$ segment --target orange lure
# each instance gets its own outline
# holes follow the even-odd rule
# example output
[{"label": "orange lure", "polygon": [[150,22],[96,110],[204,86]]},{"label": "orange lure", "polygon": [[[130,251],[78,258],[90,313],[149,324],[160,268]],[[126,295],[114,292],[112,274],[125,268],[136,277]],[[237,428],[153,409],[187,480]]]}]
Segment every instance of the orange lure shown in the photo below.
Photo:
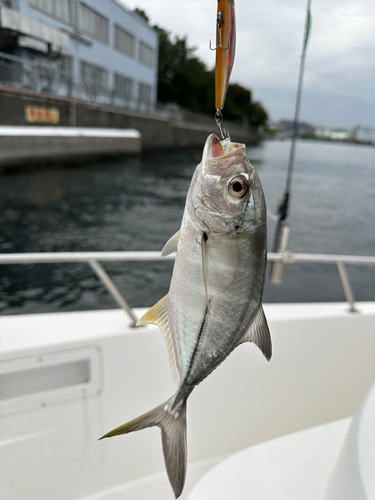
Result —
[{"label": "orange lure", "polygon": [[217,117],[221,117],[221,110],[223,109],[229,81],[230,76],[234,60],[236,36],[235,35],[235,15],[234,0],[218,0],[217,23],[216,52],[215,88],[215,104]]}]

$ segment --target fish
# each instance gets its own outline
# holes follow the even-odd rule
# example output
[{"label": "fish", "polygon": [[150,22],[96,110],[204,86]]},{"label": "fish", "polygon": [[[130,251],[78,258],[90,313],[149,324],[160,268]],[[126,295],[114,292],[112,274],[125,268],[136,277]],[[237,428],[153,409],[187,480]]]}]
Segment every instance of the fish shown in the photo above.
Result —
[{"label": "fish", "polygon": [[236,40],[235,17],[235,9],[234,0],[218,0],[217,17],[216,54],[215,77],[215,104],[216,112],[220,113],[224,106],[225,98],[234,61]]},{"label": "fish", "polygon": [[206,141],[201,162],[196,168],[188,192],[180,230],[167,242],[162,251],[162,257],[176,252],[175,264],[168,294],[158,302],[140,318],[137,325],[156,324],[163,333],[167,345],[171,371],[177,386],[176,394],[157,407],[106,434],[103,438],[124,434],[155,426],[161,429],[164,458],[167,473],[176,498],[180,496],[184,486],[187,468],[186,411],[187,400],[194,388],[219,366],[238,345],[248,341],[255,343],[269,361],[272,354],[271,338],[262,305],[262,300],[267,254],[266,204],[262,187],[257,173],[247,158],[245,145],[233,142],[228,138],[221,141],[215,134],[211,134]]}]

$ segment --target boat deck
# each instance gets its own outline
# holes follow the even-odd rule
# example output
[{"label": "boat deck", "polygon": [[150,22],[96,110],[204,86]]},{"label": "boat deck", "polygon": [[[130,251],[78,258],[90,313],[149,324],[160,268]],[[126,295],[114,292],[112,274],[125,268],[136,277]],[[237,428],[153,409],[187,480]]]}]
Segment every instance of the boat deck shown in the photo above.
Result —
[{"label": "boat deck", "polygon": [[[124,311],[114,310],[6,316],[0,317],[0,460],[1,466],[0,497],[14,500],[35,499],[41,500],[136,499],[149,498],[166,500],[173,497],[164,469],[159,431],[154,429],[102,441],[97,441],[105,432],[154,407],[171,396],[175,389],[169,370],[169,364],[163,336],[155,326],[132,328]],[[193,392],[188,405],[188,469],[187,486],[181,498],[187,498],[191,489],[202,474],[222,459],[251,446],[295,432],[352,416],[375,379],[375,303],[357,303],[358,313],[349,313],[347,303],[317,304],[266,304],[265,309],[273,340],[273,358],[269,364],[253,344],[243,344]],[[145,309],[135,309],[139,317]],[[49,373],[41,380],[40,373]]]}]

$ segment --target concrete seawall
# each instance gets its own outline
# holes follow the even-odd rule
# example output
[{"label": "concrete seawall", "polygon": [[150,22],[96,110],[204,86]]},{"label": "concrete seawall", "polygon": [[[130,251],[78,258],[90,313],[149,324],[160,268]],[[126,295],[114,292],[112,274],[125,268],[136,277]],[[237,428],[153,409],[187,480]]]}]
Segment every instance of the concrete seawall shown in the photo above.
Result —
[{"label": "concrete seawall", "polygon": [[[67,98],[7,87],[0,87],[0,125],[9,125],[28,126],[25,115],[26,106],[34,106],[57,109],[59,114],[59,126],[66,127],[73,125],[77,127],[86,127],[126,129],[136,129],[142,134],[142,148],[177,147],[202,146],[209,133],[218,133],[214,118],[176,111],[144,112],[103,104],[84,101],[73,101]],[[246,143],[255,142],[257,138],[255,133],[235,123],[227,122],[223,125],[229,129],[233,140]]]},{"label": "concrete seawall", "polygon": [[65,161],[83,158],[95,158],[102,155],[115,155],[140,153],[142,149],[141,135],[138,131],[131,129],[126,130],[110,129],[81,128],[73,127],[0,126],[0,167],[10,167],[14,165],[21,165],[52,161]]}]

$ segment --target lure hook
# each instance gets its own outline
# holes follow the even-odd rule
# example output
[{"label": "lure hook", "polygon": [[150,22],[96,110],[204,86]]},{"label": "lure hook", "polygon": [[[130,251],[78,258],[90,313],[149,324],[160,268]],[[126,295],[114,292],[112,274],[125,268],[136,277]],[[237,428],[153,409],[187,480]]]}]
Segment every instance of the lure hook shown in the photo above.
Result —
[{"label": "lure hook", "polygon": [[220,109],[217,109],[215,115],[215,120],[217,125],[219,129],[220,135],[222,140],[229,138],[229,134],[222,126],[222,121],[223,117],[222,113]]},{"label": "lure hook", "polygon": [[217,21],[218,39],[218,43],[216,47],[212,49],[211,39],[209,45],[210,50],[215,51],[218,49],[216,48],[221,48],[224,50],[229,50],[230,46],[229,40],[228,39],[227,47],[223,47],[222,42],[222,29],[224,25],[225,20],[224,19],[224,13],[220,11],[217,16]]}]

